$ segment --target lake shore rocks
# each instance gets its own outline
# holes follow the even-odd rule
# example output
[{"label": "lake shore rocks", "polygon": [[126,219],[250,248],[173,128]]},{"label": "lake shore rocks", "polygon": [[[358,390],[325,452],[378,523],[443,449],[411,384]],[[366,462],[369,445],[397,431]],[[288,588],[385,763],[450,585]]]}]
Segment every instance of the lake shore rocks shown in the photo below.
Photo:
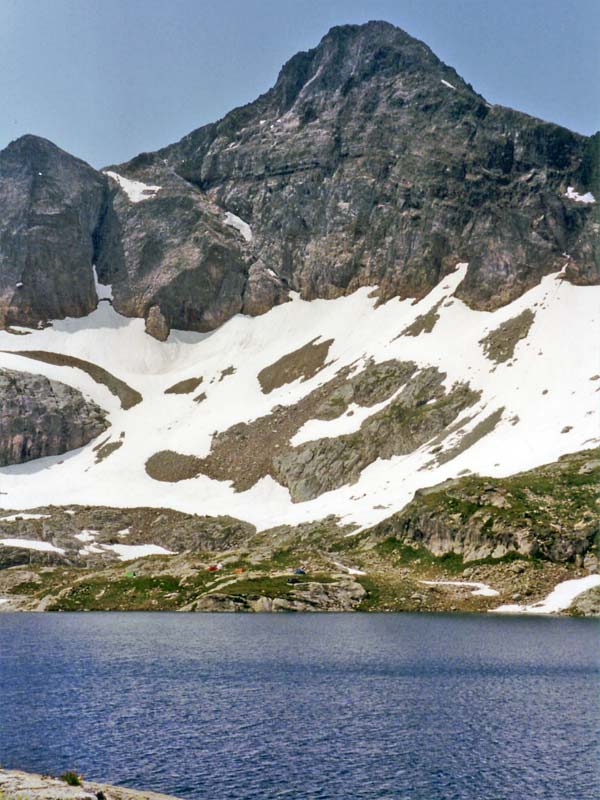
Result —
[{"label": "lake shore rocks", "polygon": [[80,785],[70,785],[63,779],[45,775],[31,773],[15,770],[0,769],[0,797],[4,800],[178,800],[172,796],[143,790],[137,790],[89,781],[82,779]]}]

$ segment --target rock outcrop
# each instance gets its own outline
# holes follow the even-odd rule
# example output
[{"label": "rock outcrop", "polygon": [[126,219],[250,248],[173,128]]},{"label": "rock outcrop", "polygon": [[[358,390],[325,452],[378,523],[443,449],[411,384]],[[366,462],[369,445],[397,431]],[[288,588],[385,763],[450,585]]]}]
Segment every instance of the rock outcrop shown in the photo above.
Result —
[{"label": "rock outcrop", "polygon": [[287,300],[291,289],[306,298],[335,297],[365,285],[378,285],[381,297],[424,295],[462,260],[470,265],[458,295],[477,308],[491,309],[507,303],[538,282],[543,275],[565,267],[566,278],[581,285],[599,282],[597,205],[587,195],[598,190],[598,134],[589,138],[512,110],[489,104],[424,44],[386,22],[334,27],[314,49],[297,54],[284,65],[273,88],[254,101],[187,135],[179,142],[100,173],[43,140],[27,135],[0,153],[0,324],[36,324],[52,318],[89,313],[96,301],[91,266],[95,262],[101,282],[113,285],[114,305],[122,314],[146,318],[148,333],[164,339],[172,327],[202,331],[214,329],[239,311],[256,316]]},{"label": "rock outcrop", "polygon": [[493,308],[506,303],[539,281],[540,276],[563,267],[568,253],[568,276],[578,283],[598,282],[600,273],[593,252],[597,229],[592,219],[594,208],[567,195],[569,185],[583,193],[594,187],[594,166],[599,142],[506,108],[491,106],[421,42],[385,22],[334,27],[315,49],[295,55],[283,68],[274,87],[255,101],[154,154],[144,154],[117,169],[126,175],[157,183],[173,170],[219,207],[248,223],[253,237],[244,247],[252,278],[244,291],[244,307],[250,314],[268,308],[286,285],[308,298],[333,297],[363,285],[380,284],[382,296],[422,296],[461,260],[471,265],[459,295],[477,308]]},{"label": "rock outcrop", "polygon": [[35,326],[48,320],[68,316],[84,316],[96,308],[97,300],[92,267],[96,253],[96,240],[109,215],[110,196],[108,179],[85,163],[61,150],[45,139],[28,135],[12,143],[0,153],[0,326],[14,324]]},{"label": "rock outcrop", "polygon": [[39,375],[2,369],[0,373],[0,466],[22,463],[37,458],[60,454],[85,445],[108,427],[104,411],[94,403],[85,399],[77,389]]},{"label": "rock outcrop", "polygon": [[600,489],[600,453],[596,450],[565,456],[553,463],[506,478],[469,476],[417,491],[413,500],[405,509],[373,527],[369,534],[379,540],[387,540],[411,547],[421,547],[439,557],[449,554],[458,555],[466,561],[503,558],[518,555],[561,563],[572,562],[593,572],[598,569],[598,546],[600,531],[597,509],[597,500]]},{"label": "rock outcrop", "polygon": [[101,783],[88,781],[78,777],[75,773],[69,773],[69,780],[73,784],[77,778],[75,785],[71,785],[65,779],[13,770],[0,769],[0,795],[7,800],[81,800],[97,800],[102,797],[106,800],[178,800],[175,797],[148,791],[138,790]]},{"label": "rock outcrop", "polygon": [[356,609],[367,594],[363,586],[350,576],[339,576],[332,583],[322,583],[313,581],[297,582],[289,586],[287,592],[282,592],[280,596],[270,596],[258,594],[237,594],[234,586],[228,591],[205,594],[188,608],[181,609],[200,612],[251,612],[258,613],[281,612],[300,612],[351,611]]}]

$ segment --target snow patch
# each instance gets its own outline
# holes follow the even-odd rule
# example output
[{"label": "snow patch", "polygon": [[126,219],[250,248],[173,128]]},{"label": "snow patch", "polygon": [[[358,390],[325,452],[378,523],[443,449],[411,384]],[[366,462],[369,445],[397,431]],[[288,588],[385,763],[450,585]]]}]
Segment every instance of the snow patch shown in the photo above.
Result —
[{"label": "snow patch", "polygon": [[83,556],[93,554],[103,554],[104,550],[100,546],[91,544],[79,550],[79,555]]},{"label": "snow patch", "polygon": [[442,580],[434,581],[421,580],[420,583],[426,585],[442,585],[464,587],[472,588],[471,595],[474,596],[483,596],[490,597],[499,595],[498,591],[492,588],[487,584],[479,582],[461,581],[446,581]]},{"label": "snow patch", "polygon": [[224,220],[225,224],[236,229],[242,236],[246,242],[250,242],[253,237],[252,231],[250,225],[234,214],[230,212],[226,212]]},{"label": "snow patch", "polygon": [[344,571],[350,575],[363,576],[367,574],[365,571],[355,568],[349,567],[345,565],[340,562],[333,562],[334,566],[335,566]]},{"label": "snow patch", "polygon": [[46,514],[26,513],[18,513],[0,518],[0,524],[3,522],[14,522],[18,520],[34,520],[45,519],[50,518],[51,515]]},{"label": "snow patch", "polygon": [[592,193],[588,192],[585,194],[579,194],[572,186],[568,186],[565,195],[568,198],[576,202],[588,204],[596,202],[594,197]]},{"label": "snow patch", "polygon": [[451,89],[456,90],[456,87],[447,81],[443,79],[441,79],[441,83],[447,87]]},{"label": "snow patch", "polygon": [[97,535],[98,535],[98,531],[94,530],[83,530],[79,533],[75,534],[75,538],[82,542],[87,543],[94,541]]},{"label": "snow patch", "polygon": [[148,544],[144,545],[132,545],[115,544],[111,545],[103,545],[103,549],[112,551],[117,555],[121,561],[126,561],[153,555],[175,555],[175,552],[157,545]]},{"label": "snow patch", "polygon": [[112,302],[113,298],[112,287],[110,284],[100,284],[97,273],[96,265],[93,265],[93,271],[94,283],[98,299],[98,301],[106,300]]},{"label": "snow patch", "polygon": [[559,583],[545,599],[537,603],[529,605],[519,605],[515,604],[503,605],[490,611],[494,613],[513,614],[555,614],[568,608],[580,594],[600,585],[600,575],[594,574],[582,578],[569,580]]},{"label": "snow patch", "polygon": [[56,552],[64,555],[64,549],[59,548],[47,542],[42,541],[17,538],[4,538],[0,540],[0,545],[25,549],[35,550],[43,552]]},{"label": "snow patch", "polygon": [[[63,319],[21,338],[18,348],[63,353],[101,366],[141,392],[144,401],[124,412],[117,397],[80,370],[36,361],[35,371],[53,380],[66,381],[107,410],[112,430],[124,434],[121,447],[106,460],[96,463],[93,443],[73,452],[0,469],[5,514],[52,505],[128,507],[164,507],[187,513],[236,516],[264,529],[277,524],[297,525],[335,514],[344,523],[366,528],[401,510],[418,490],[454,477],[466,471],[500,478],[556,460],[563,454],[595,446],[599,426],[597,383],[588,379],[598,372],[596,348],[580,348],[581,341],[598,341],[600,286],[576,286],[552,274],[512,303],[491,312],[472,310],[456,297],[438,308],[439,319],[430,334],[414,337],[397,335],[445,297],[452,296],[467,272],[463,263],[420,301],[393,299],[378,305],[371,286],[337,299],[305,301],[295,292],[292,301],[255,318],[239,314],[209,334],[173,330],[164,344],[146,336],[143,319],[121,317],[110,303],[101,303],[88,317]],[[268,476],[247,491],[236,492],[229,481],[216,481],[202,474],[193,480],[158,485],[145,473],[144,462],[160,448],[205,457],[210,451],[213,433],[269,414],[275,405],[291,406],[344,369],[360,369],[371,358],[376,364],[391,359],[415,362],[419,368],[435,367],[446,374],[445,387],[464,380],[482,396],[466,429],[470,430],[500,406],[506,409],[495,428],[451,460],[432,464],[431,442],[415,452],[371,463],[355,482],[306,502],[292,503],[288,490]],[[308,380],[286,384],[264,396],[256,374],[316,337],[333,340],[325,368]],[[484,334],[529,308],[537,312],[527,337],[518,343],[514,360],[497,366],[485,356],[479,343]],[[170,395],[166,404],[163,390],[178,382],[199,375],[199,363],[208,390],[200,408],[191,395]],[[0,367],[31,372],[32,360],[3,351],[15,349],[15,336],[0,330]],[[309,435],[336,435],[334,425],[354,426],[358,408],[353,416],[319,423]],[[208,385],[209,377],[230,366],[236,370],[226,380]],[[305,426],[293,441],[309,437]],[[560,434],[566,424],[573,426],[568,434]]]},{"label": "snow patch", "polygon": [[126,178],[112,171],[105,171],[105,174],[117,181],[120,186],[127,195],[131,202],[136,203],[155,197],[162,186],[153,186],[145,184],[141,182]]}]

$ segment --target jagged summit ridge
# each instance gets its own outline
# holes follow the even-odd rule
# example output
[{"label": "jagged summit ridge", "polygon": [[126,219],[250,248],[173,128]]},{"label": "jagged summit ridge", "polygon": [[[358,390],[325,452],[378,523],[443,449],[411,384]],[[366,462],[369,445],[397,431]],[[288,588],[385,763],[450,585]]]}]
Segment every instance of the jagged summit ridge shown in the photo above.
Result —
[{"label": "jagged summit ridge", "polygon": [[361,83],[377,73],[381,77],[403,74],[435,74],[466,86],[454,70],[444,65],[426,45],[392,24],[382,21],[372,21],[362,25],[346,25],[333,27],[323,38],[317,47],[297,54],[284,65],[271,92],[278,98],[280,114],[288,111],[300,97],[304,99],[324,91],[348,93],[352,85]]}]

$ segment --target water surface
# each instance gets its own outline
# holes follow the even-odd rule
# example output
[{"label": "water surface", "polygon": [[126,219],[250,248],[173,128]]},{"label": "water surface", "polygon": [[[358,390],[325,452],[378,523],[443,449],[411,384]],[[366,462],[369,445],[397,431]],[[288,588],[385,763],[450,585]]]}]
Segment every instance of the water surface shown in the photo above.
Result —
[{"label": "water surface", "polygon": [[504,618],[469,615],[352,614],[338,615],[84,614],[0,614],[0,762],[2,766],[57,773],[74,768],[89,778],[162,791],[195,800],[265,800],[272,797],[293,800],[533,800],[591,800],[598,796],[599,644],[597,624],[591,620]]}]

